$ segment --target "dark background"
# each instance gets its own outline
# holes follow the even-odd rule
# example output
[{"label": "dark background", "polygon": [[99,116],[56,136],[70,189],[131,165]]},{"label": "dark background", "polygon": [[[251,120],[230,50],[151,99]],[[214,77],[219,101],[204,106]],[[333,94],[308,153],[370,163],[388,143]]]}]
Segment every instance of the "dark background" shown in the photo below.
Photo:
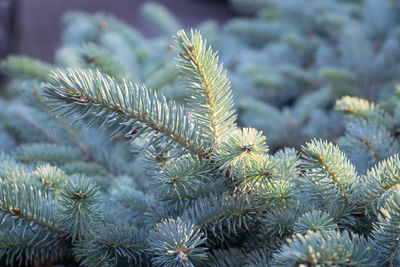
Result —
[{"label": "dark background", "polygon": [[[0,25],[3,29],[3,34],[0,33],[0,52],[0,58],[4,56],[6,51],[15,54],[22,54],[50,62],[52,62],[54,57],[54,53],[59,44],[61,29],[62,28],[61,21],[62,14],[70,10],[79,10],[89,12],[101,12],[112,14],[136,28],[146,36],[151,37],[156,35],[155,30],[151,28],[140,14],[140,6],[148,0],[0,0],[0,8],[2,8],[0,15]],[[226,0],[160,0],[152,2],[160,2],[172,12],[180,21],[184,27],[194,27],[205,19],[211,18],[221,22],[225,21],[235,15]]]}]

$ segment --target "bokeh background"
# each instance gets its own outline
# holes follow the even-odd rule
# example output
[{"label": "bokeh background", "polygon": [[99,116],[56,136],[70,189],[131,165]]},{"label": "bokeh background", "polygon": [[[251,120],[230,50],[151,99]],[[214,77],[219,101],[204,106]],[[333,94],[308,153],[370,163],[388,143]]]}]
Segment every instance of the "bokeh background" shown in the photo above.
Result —
[{"label": "bokeh background", "polygon": [[[153,37],[158,34],[149,24],[144,21],[143,17],[140,13],[140,8],[147,0],[58,0],[0,0],[1,11],[0,18],[0,42],[1,57],[10,52],[29,56],[53,63],[55,50],[60,46],[60,34],[62,29],[61,20],[62,15],[67,11],[76,10],[93,13],[100,12],[113,15],[131,25],[140,31],[145,37]],[[227,0],[160,0],[151,2],[158,2],[164,5],[172,14],[176,16],[185,27],[194,27],[202,21],[206,19],[213,19],[222,23],[238,14],[234,12]]]}]

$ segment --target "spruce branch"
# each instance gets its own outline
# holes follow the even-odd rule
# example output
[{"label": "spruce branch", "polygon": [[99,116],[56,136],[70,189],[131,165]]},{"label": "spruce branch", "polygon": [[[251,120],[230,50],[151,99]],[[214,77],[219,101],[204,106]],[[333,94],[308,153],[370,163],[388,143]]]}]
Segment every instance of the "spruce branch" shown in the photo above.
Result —
[{"label": "spruce branch", "polygon": [[336,231],[318,232],[309,231],[304,235],[296,234],[292,240],[291,240],[281,248],[280,252],[274,254],[274,265],[279,266],[297,266],[301,265],[312,266],[375,266],[371,257],[371,251],[366,240],[362,237],[358,235],[353,235],[346,231],[341,233]]},{"label": "spruce branch", "polygon": [[246,257],[244,264],[245,267],[258,267],[271,266],[273,261],[272,256],[272,252],[267,249],[262,248],[253,251],[247,254]]},{"label": "spruce branch", "polygon": [[298,191],[290,182],[280,179],[275,180],[261,180],[250,186],[252,192],[254,196],[254,200],[272,208],[284,207],[288,208],[297,203],[297,197]]},{"label": "spruce branch", "polygon": [[[234,196],[228,195],[212,196],[212,195],[206,199],[196,201],[196,203],[184,213],[183,218],[187,218],[203,229],[209,243],[224,241],[226,237],[233,235],[238,235],[240,231],[252,228],[247,225],[253,221],[259,208],[251,200],[249,196],[242,195]],[[212,239],[216,237],[216,241]]]},{"label": "spruce branch", "polygon": [[44,264],[50,260],[58,260],[64,257],[67,247],[63,244],[59,235],[58,234],[50,233],[47,229],[39,228],[34,229],[25,227],[17,227],[10,229],[4,229],[0,230],[0,259],[4,259],[7,265],[13,265],[26,266],[29,264]]},{"label": "spruce branch", "polygon": [[[78,133],[76,128],[71,125],[70,123],[65,121],[63,117],[59,116],[53,116],[58,122],[73,141],[75,142],[84,158],[91,163],[97,166],[101,169],[103,173],[111,177],[115,177],[115,175],[112,171],[108,169],[95,158],[93,154],[88,148],[86,144],[82,141]],[[51,107],[45,103],[42,96],[34,92],[33,96],[46,110],[50,111]],[[55,139],[57,137],[47,134],[49,133],[42,128],[44,127],[39,127],[35,125],[32,126],[39,129],[44,135],[49,137],[55,143],[59,143],[58,137],[56,141]],[[24,121],[28,121],[31,125],[32,123],[29,118]],[[21,114],[23,118],[26,114]],[[78,159],[81,156],[77,156]],[[51,153],[56,153],[55,151]]]},{"label": "spruce branch", "polygon": [[[378,143],[382,143],[382,139],[389,139],[388,142],[390,145],[394,142],[391,140],[390,133],[383,127],[379,127],[378,125],[370,124],[363,120],[358,120],[357,123],[349,123],[346,127],[346,137],[350,139],[354,139],[363,145],[365,145],[367,149],[371,151],[376,161],[379,162],[382,158],[378,151],[378,148],[374,147],[373,143]],[[371,138],[378,139],[377,142],[373,142],[376,141]],[[352,142],[354,140],[348,140],[348,142]],[[375,144],[376,147],[379,144]]]},{"label": "spruce branch", "polygon": [[235,122],[236,118],[229,80],[228,79],[226,73],[223,69],[222,65],[218,65],[218,55],[212,51],[211,47],[207,47],[206,41],[204,41],[198,31],[191,31],[189,38],[183,30],[177,33],[176,39],[179,47],[178,57],[179,67],[181,71],[185,76],[190,93],[189,104],[192,111],[192,115],[198,118],[199,124],[204,129],[207,136],[213,144],[219,144],[226,135],[236,128]]},{"label": "spruce branch", "polygon": [[205,160],[201,161],[194,158],[184,156],[162,167],[160,172],[155,178],[156,180],[157,190],[160,194],[159,198],[163,200],[170,200],[181,201],[187,199],[195,199],[207,192],[207,188],[211,183],[211,171],[212,167],[209,160]]},{"label": "spruce branch", "polygon": [[251,166],[251,164],[261,164],[264,160],[265,154],[268,150],[268,146],[266,145],[265,138],[262,133],[252,128],[245,128],[241,130],[238,129],[229,134],[214,150],[214,159],[216,164],[223,173],[225,175],[229,173],[232,177],[245,179],[245,170]]},{"label": "spruce branch", "polygon": [[0,221],[4,222],[4,219],[10,217],[14,219],[12,223],[18,224],[21,220],[27,224],[32,223],[38,226],[42,227],[55,234],[64,234],[60,230],[57,224],[56,215],[57,204],[56,203],[55,196],[51,193],[47,194],[30,186],[24,184],[12,183],[0,179],[0,215],[2,219]]},{"label": "spruce branch", "polygon": [[179,217],[176,219],[167,219],[156,225],[155,229],[150,234],[148,242],[150,249],[155,255],[152,259],[152,263],[156,266],[174,266],[189,267],[200,266],[207,258],[207,252],[206,254],[207,247],[204,246],[206,240],[199,228],[195,226],[192,222],[183,220]]},{"label": "spruce branch", "polygon": [[172,102],[167,102],[164,96],[158,97],[156,93],[148,90],[143,86],[135,85],[128,81],[119,83],[110,77],[104,75],[99,72],[69,69],[65,72],[59,70],[52,75],[53,83],[43,84],[44,95],[48,98],[48,102],[56,111],[63,110],[63,116],[76,111],[79,115],[78,120],[89,119],[88,126],[92,125],[98,121],[102,121],[101,128],[108,128],[114,125],[118,125],[113,135],[121,135],[131,138],[135,138],[140,135],[148,138],[148,144],[164,144],[170,149],[175,143],[184,150],[201,157],[207,156],[208,151],[204,150],[195,122],[189,118],[183,107],[176,105]]},{"label": "spruce branch", "polygon": [[138,228],[127,225],[97,224],[92,233],[84,240],[79,241],[76,245],[73,250],[74,257],[84,266],[90,267],[99,266],[118,266],[124,263],[130,263],[136,266],[146,266],[146,262],[149,262],[147,249],[149,249],[144,239],[147,237],[147,233]]},{"label": "spruce branch", "polygon": [[363,174],[366,170],[382,160],[391,156],[399,150],[399,145],[388,129],[384,126],[374,121],[368,121],[364,119],[359,119],[348,123],[346,126],[346,131],[345,136],[340,138],[338,144],[344,150],[355,165],[359,173]]},{"label": "spruce branch", "polygon": [[[294,149],[285,148],[276,152],[274,156],[266,155],[260,161],[256,162],[253,161],[247,168],[246,176],[250,188],[254,189],[256,195],[263,196],[272,196],[278,192],[288,191],[293,196],[293,189],[288,182],[293,180],[300,175],[300,162],[297,154]],[[269,197],[263,199],[266,201]],[[280,198],[283,200],[287,198]],[[285,188],[288,190],[281,190],[284,189]],[[275,200],[275,197],[271,198]],[[279,194],[274,196],[281,195]]]},{"label": "spruce branch", "polygon": [[334,222],[333,218],[330,217],[328,213],[317,210],[313,210],[302,215],[296,222],[293,227],[294,234],[295,233],[300,233],[305,234],[309,231],[317,232],[320,231],[331,231],[336,230],[338,226]]},{"label": "spruce branch", "polygon": [[259,164],[254,164],[247,166],[248,169],[247,176],[255,179],[256,180],[263,178],[261,177],[271,179],[276,178],[280,176],[280,173],[278,169],[281,162],[281,160],[279,160],[273,156],[266,154],[261,159],[257,159],[255,162]]},{"label": "spruce branch", "polygon": [[30,177],[30,169],[26,166],[20,163],[18,163],[13,159],[9,158],[1,159],[0,157],[0,178],[7,181],[13,183],[13,182],[17,182],[26,181],[28,177],[29,179]]},{"label": "spruce branch", "polygon": [[277,239],[280,240],[283,238],[288,237],[293,233],[293,229],[296,222],[301,215],[303,211],[299,208],[295,207],[278,207],[273,209],[263,217],[261,221],[262,225],[260,231],[261,236],[268,239],[275,240]]},{"label": "spruce branch", "polygon": [[43,190],[46,191],[53,190],[57,193],[63,188],[64,184],[67,179],[67,176],[65,172],[58,168],[49,164],[44,164],[46,165],[42,165],[38,166],[32,174],[32,177],[38,180],[42,185]]},{"label": "spruce branch", "polygon": [[362,203],[375,203],[376,207],[380,207],[381,205],[385,203],[385,199],[390,196],[392,192],[396,191],[398,186],[400,182],[400,159],[398,154],[397,154],[385,160],[380,162],[375,166],[371,169],[367,171],[365,175],[361,178],[359,182],[354,185],[355,191],[358,195],[357,199]]},{"label": "spruce branch", "polygon": [[372,245],[374,252],[374,256],[376,256],[377,264],[380,266],[396,266],[400,264],[399,256],[400,254],[400,230],[400,215],[400,195],[398,191],[394,191],[394,192],[384,205],[380,215],[374,227],[375,228],[372,234]]},{"label": "spruce branch", "polygon": [[[83,141],[79,135],[77,128],[72,126],[69,122],[65,121],[61,116],[52,116],[61,126],[71,139],[75,142],[79,149],[84,159],[97,166],[101,169],[103,173],[111,177],[115,177],[115,175],[112,171],[108,169],[96,159],[85,143]],[[18,113],[18,116],[30,125],[56,144],[60,142],[60,138],[51,134],[42,126],[37,126],[43,124],[39,122],[35,122],[35,120],[29,115],[28,111]],[[33,94],[34,99],[48,111],[50,111],[52,107],[45,103],[43,97],[35,92]],[[40,154],[39,150],[41,145],[32,144],[34,148],[29,149],[29,151],[35,151]],[[41,148],[45,150],[50,154],[53,153],[58,153],[49,148],[48,146],[48,150]],[[68,150],[71,150],[70,146],[65,148]],[[76,159],[81,158],[77,154]],[[47,113],[45,119],[48,120]],[[61,150],[64,148],[60,148]],[[42,153],[43,155],[46,153]],[[68,155],[69,153],[65,153]]]},{"label": "spruce branch", "polygon": [[114,198],[117,203],[126,209],[121,212],[121,214],[125,214],[129,211],[129,218],[123,218],[131,224],[135,224],[147,229],[153,227],[156,222],[160,219],[158,215],[155,211],[157,208],[161,208],[164,206],[159,207],[160,203],[156,201],[155,196],[148,194],[146,194],[141,191],[130,188],[129,189],[116,187],[111,190],[110,195]]},{"label": "spruce branch", "polygon": [[72,241],[84,239],[86,237],[90,234],[90,230],[93,229],[92,224],[102,220],[103,206],[102,195],[92,179],[84,176],[75,175],[69,178],[60,193],[61,196],[59,202],[60,209],[59,212],[59,219],[62,223],[62,228],[68,238],[71,238]]},{"label": "spruce branch", "polygon": [[290,180],[288,181],[293,180],[299,176],[300,174],[300,169],[301,161],[299,160],[299,156],[297,151],[293,148],[284,148],[279,150],[273,155],[277,164],[277,169],[278,173],[281,178],[281,179]]},{"label": "spruce branch", "polygon": [[337,100],[336,104],[335,109],[349,115],[351,115],[354,117],[363,118],[367,120],[377,121],[376,122],[385,126],[390,126],[391,124],[390,120],[390,116],[382,109],[377,105],[364,99],[359,98],[357,97],[345,96],[338,100]]},{"label": "spruce branch", "polygon": [[302,163],[305,170],[304,179],[307,183],[313,186],[317,194],[321,195],[327,201],[333,203],[338,200],[338,197],[344,198],[348,203],[352,203],[352,198],[353,194],[352,189],[352,184],[356,182],[357,176],[354,166],[349,161],[343,152],[336,146],[329,142],[320,140],[313,140],[302,147],[303,149],[302,157],[303,159]]},{"label": "spruce branch", "polygon": [[241,267],[246,259],[246,256],[244,252],[237,248],[228,248],[230,249],[222,250],[214,250],[210,252],[209,251],[210,262],[210,266],[215,267]]}]

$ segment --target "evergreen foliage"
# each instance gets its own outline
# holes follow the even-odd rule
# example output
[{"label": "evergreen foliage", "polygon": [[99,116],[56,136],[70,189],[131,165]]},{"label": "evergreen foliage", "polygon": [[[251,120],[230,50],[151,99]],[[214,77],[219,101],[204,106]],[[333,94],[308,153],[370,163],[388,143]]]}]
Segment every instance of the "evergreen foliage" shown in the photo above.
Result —
[{"label": "evergreen foliage", "polygon": [[225,34],[217,44],[221,54],[226,55],[221,59],[229,66],[234,88],[243,88],[243,96],[238,101],[240,122],[246,125],[266,131],[273,147],[300,145],[311,137],[334,138],[338,137],[341,131],[339,126],[343,121],[341,117],[331,111],[330,107],[337,97],[348,94],[366,98],[371,101],[380,101],[392,93],[399,76],[398,54],[400,46],[399,39],[399,11],[397,1],[367,0],[363,1],[341,0],[315,1],[231,0],[232,6],[250,17],[232,19],[224,25],[223,30]]},{"label": "evergreen foliage", "polygon": [[[66,137],[55,144],[41,142],[26,144],[2,156],[0,168],[1,180],[0,186],[3,241],[2,255],[9,264],[43,263],[71,258],[84,266],[201,266],[254,266],[341,265],[372,266],[384,264],[396,265],[398,256],[397,193],[399,159],[397,155],[397,138],[394,132],[397,106],[389,101],[380,106],[355,97],[345,97],[337,102],[337,109],[348,114],[348,130],[339,142],[347,154],[331,142],[314,139],[302,147],[302,152],[287,148],[270,155],[264,134],[252,128],[237,128],[230,85],[216,55],[195,30],[188,34],[179,30],[176,40],[179,65],[191,98],[187,107],[176,104],[142,85],[124,79],[114,78],[99,70],[72,68],[54,70],[42,87],[41,97],[34,97],[36,109],[50,109]],[[97,129],[105,130],[94,143],[106,150],[96,148],[88,141]],[[114,141],[103,144],[103,135],[114,137]],[[129,157],[129,147],[135,150],[136,157]],[[14,137],[23,140],[25,136],[16,131]],[[357,158],[373,156],[371,161],[361,161]],[[82,125],[93,126],[88,131]],[[390,154],[384,144],[390,144]],[[119,146],[120,141],[130,145]],[[43,134],[45,141],[50,134]]]},{"label": "evergreen foliage", "polygon": [[[235,18],[220,26],[210,19],[197,26],[213,46],[219,49],[221,58],[229,72],[236,98],[238,123],[247,127],[253,127],[268,132],[269,144],[273,151],[285,146],[294,146],[298,148],[312,137],[320,137],[324,139],[337,138],[343,130],[343,118],[331,109],[337,97],[348,94],[366,98],[371,101],[380,101],[392,93],[399,74],[397,55],[400,50],[398,25],[399,9],[395,0],[376,0],[354,1],[350,0],[304,1],[279,1],[269,0],[255,1],[231,0],[232,7],[250,17]],[[125,78],[146,84],[148,88],[162,92],[168,98],[180,101],[190,94],[179,81],[179,69],[171,60],[173,53],[170,36],[181,28],[180,22],[166,9],[159,4],[150,2],[144,5],[141,12],[147,21],[164,36],[147,40],[139,32],[114,18],[104,14],[89,15],[79,12],[70,12],[64,16],[64,30],[61,47],[56,54],[56,64],[62,68],[73,67],[97,69],[119,80]],[[37,62],[34,68],[21,70],[20,75],[36,75],[42,82],[47,79],[50,66]],[[4,68],[10,70],[18,64],[14,58]],[[27,63],[26,58],[24,66],[34,66]]]},{"label": "evergreen foliage", "polygon": [[[285,92],[265,97],[276,107],[240,94],[236,110],[230,82],[216,54],[197,31],[178,31],[175,38],[176,65],[171,60],[172,52],[164,38],[147,42],[138,32],[112,17],[100,14],[71,13],[65,17],[64,45],[57,53],[58,68],[24,57],[11,57],[2,63],[4,71],[16,77],[10,87],[22,96],[8,104],[0,101],[0,128],[12,142],[12,147],[1,146],[0,165],[0,257],[8,265],[35,265],[69,261],[86,266],[399,266],[399,160],[400,89],[391,90],[397,73],[396,64],[386,52],[395,51],[396,16],[387,14],[400,11],[393,0],[378,6],[375,1],[313,1],[307,6],[301,1],[296,5],[266,0],[245,1],[235,0],[234,4],[256,17],[229,22],[222,31],[230,36],[231,48],[211,33],[216,31],[210,23],[201,25],[224,54],[223,58],[232,74],[232,87],[242,88],[239,80],[249,85],[253,94],[259,88],[291,89]],[[346,95],[337,101],[336,110],[345,113],[346,131],[336,144],[316,138],[305,143],[298,152],[295,148],[275,149],[286,143],[283,129],[302,129],[305,121],[324,127],[323,121],[340,128],[330,116],[341,117],[328,109],[334,98],[344,92],[372,98],[368,100]],[[368,33],[364,39],[368,47],[373,40],[379,46],[373,50],[360,46],[373,62],[370,69],[355,68],[352,56],[364,61],[362,54],[350,54],[348,49],[361,40],[347,39],[345,25],[350,22]],[[167,35],[180,25],[155,4],[149,4],[143,12]],[[264,128],[266,136],[258,129],[238,126],[260,110],[281,128]],[[237,62],[226,60],[237,47],[246,48]],[[265,62],[252,61],[251,53],[264,55],[275,55]],[[271,70],[278,57],[289,51],[294,52]],[[331,50],[336,42],[341,43],[338,54]],[[296,125],[288,128],[283,118],[289,119]],[[383,85],[382,95],[377,97],[377,85]],[[309,93],[294,101],[310,85]],[[369,24],[370,16],[383,23]],[[387,74],[373,72],[381,68],[389,70]],[[240,67],[246,56],[251,63]],[[304,136],[297,136],[294,144],[299,144]],[[326,55],[338,55],[335,62]],[[163,19],[174,22],[163,26]],[[372,77],[366,85],[363,77]],[[304,128],[313,133],[309,123]],[[311,31],[310,38],[301,37]]]}]

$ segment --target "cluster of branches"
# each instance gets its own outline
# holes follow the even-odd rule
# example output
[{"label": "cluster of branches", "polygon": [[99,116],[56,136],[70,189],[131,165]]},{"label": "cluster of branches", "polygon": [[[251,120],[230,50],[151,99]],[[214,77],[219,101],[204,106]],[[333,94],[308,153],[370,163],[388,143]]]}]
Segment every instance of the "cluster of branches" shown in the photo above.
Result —
[{"label": "cluster of branches", "polygon": [[[304,145],[299,152],[288,147],[271,154],[262,131],[238,127],[230,82],[215,53],[196,30],[189,33],[180,30],[175,36],[178,66],[189,98],[185,106],[177,104],[143,84],[119,77],[113,77],[106,67],[92,66],[93,60],[78,68],[54,69],[49,77],[44,74],[54,67],[24,58],[12,58],[4,63],[4,69],[18,77],[14,86],[26,83],[35,86],[42,79],[41,89],[29,91],[32,98],[29,103],[38,111],[52,110],[49,121],[25,109],[1,113],[1,125],[15,142],[27,142],[16,149],[10,149],[0,157],[0,255],[7,264],[36,264],[71,259],[85,266],[293,266],[303,265],[366,266],[399,265],[399,191],[400,159],[397,153],[397,96],[379,106],[362,99],[346,97],[337,102],[337,109],[349,114],[347,132],[340,143],[351,159],[334,143],[315,139]],[[35,130],[35,138],[27,131],[26,127]],[[114,137],[114,141],[104,142],[107,135]],[[129,149],[134,149],[136,157],[130,156]],[[132,31],[120,31],[131,37]]]},{"label": "cluster of branches", "polygon": [[[197,27],[214,47],[221,51],[222,60],[229,71],[233,86],[238,110],[238,123],[243,126],[252,127],[268,132],[269,144],[273,151],[286,146],[299,147],[312,137],[335,140],[344,130],[344,118],[332,109],[336,98],[349,94],[377,102],[392,93],[399,74],[398,56],[400,52],[399,35],[399,8],[396,0],[373,0],[357,1],[351,0],[303,1],[293,0],[285,1],[263,0],[231,0],[232,7],[242,13],[246,13],[247,17],[232,19],[220,27],[215,21],[207,20]],[[63,17],[64,29],[61,46],[56,55],[56,65],[63,67],[97,68],[118,80],[125,78],[144,83],[151,89],[161,92],[168,98],[181,103],[188,93],[177,78],[179,72],[172,60],[174,53],[170,46],[170,36],[182,27],[177,18],[157,3],[147,3],[142,8],[142,15],[162,34],[159,38],[148,40],[135,30],[112,17],[102,14],[91,15],[78,12],[69,13]],[[48,71],[43,73],[42,80],[47,80]]]}]

